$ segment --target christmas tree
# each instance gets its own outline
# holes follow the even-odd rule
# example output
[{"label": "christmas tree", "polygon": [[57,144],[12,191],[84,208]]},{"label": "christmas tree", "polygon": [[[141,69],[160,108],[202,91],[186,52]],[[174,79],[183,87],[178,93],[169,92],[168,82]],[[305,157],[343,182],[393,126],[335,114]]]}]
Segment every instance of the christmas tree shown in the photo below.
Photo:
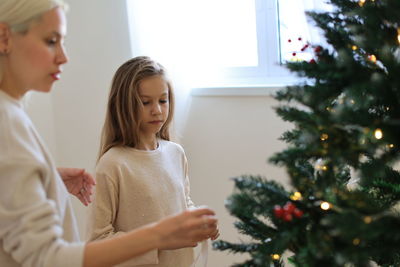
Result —
[{"label": "christmas tree", "polygon": [[289,191],[278,183],[263,177],[248,175],[234,178],[235,190],[226,202],[226,206],[232,215],[238,219],[235,225],[239,232],[249,236],[252,241],[235,244],[223,241],[214,242],[214,248],[237,253],[249,253],[250,259],[234,266],[283,266],[282,254],[288,252],[290,266],[370,266],[375,263],[381,266],[400,266],[400,216],[396,205],[400,199],[400,173],[393,168],[400,155],[400,0],[329,0],[334,7],[331,12],[309,12],[308,15],[323,32],[327,45],[311,44],[305,48],[313,50],[314,59],[307,61],[287,63],[288,68],[304,79],[295,86],[290,86],[277,93],[276,98],[281,104],[276,110],[281,118],[294,124],[293,129],[284,133],[282,139],[289,144],[287,148],[269,159],[273,163],[286,168],[292,187]]}]

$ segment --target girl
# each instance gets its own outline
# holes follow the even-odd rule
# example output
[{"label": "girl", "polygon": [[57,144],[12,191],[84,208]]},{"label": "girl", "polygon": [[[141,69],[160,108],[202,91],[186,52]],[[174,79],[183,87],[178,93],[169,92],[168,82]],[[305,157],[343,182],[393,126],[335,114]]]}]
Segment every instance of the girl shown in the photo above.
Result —
[{"label": "girl", "polygon": [[[111,237],[153,222],[172,214],[183,211],[194,206],[189,196],[189,183],[187,175],[187,161],[183,150],[181,146],[170,141],[169,129],[173,114],[174,101],[172,87],[166,76],[164,68],[159,64],[147,57],[136,57],[124,63],[117,71],[113,78],[102,136],[99,158],[96,170],[97,184],[90,222],[89,237],[92,240]],[[190,267],[194,261],[193,248],[185,248],[178,250],[153,250],[128,262],[121,266],[172,267]],[[219,230],[215,229],[210,235],[212,239],[216,238]]]},{"label": "girl", "polygon": [[[63,2],[59,0],[0,0],[0,245],[0,267],[28,266],[55,266],[59,267],[102,266],[110,266],[155,249],[171,249],[197,245],[195,243],[206,238],[216,230],[215,219],[209,216],[214,213],[208,209],[200,209],[183,213],[174,217],[170,217],[160,222],[145,226],[112,239],[85,244],[80,242],[73,212],[65,183],[73,193],[86,197],[85,188],[91,184],[90,179],[81,178],[78,183],[71,182],[75,176],[87,176],[79,170],[71,171],[63,169],[57,170],[52,159],[23,108],[20,101],[27,91],[49,92],[54,82],[60,78],[62,64],[67,62],[63,42],[66,32],[66,21]],[[64,177],[64,184],[60,174]]]}]

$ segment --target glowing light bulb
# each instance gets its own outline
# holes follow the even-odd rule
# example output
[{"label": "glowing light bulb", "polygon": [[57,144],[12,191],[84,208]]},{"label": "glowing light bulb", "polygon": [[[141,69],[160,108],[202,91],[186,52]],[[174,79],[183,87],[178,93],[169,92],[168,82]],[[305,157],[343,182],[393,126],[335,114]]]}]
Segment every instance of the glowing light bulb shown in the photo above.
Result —
[{"label": "glowing light bulb", "polygon": [[275,254],[271,255],[272,259],[275,260],[279,260],[280,259],[280,255],[278,254]]},{"label": "glowing light bulb", "polygon": [[322,202],[320,206],[322,210],[329,210],[331,207],[331,205],[327,202]]},{"label": "glowing light bulb", "polygon": [[378,129],[375,130],[374,135],[377,140],[378,138],[378,140],[383,138],[383,134],[382,130],[378,128]]},{"label": "glowing light bulb", "polygon": [[368,224],[372,222],[372,218],[370,216],[366,216],[365,218],[364,216],[364,221],[367,225]]},{"label": "glowing light bulb", "polygon": [[326,140],[329,138],[329,135],[325,133],[323,133],[322,135],[321,133],[320,139],[321,141],[325,141]]},{"label": "glowing light bulb", "polygon": [[398,34],[397,39],[398,37],[398,41],[400,44],[400,28],[397,29]]},{"label": "glowing light bulb", "polygon": [[361,8],[364,4],[365,4],[366,0],[360,0],[358,3]]},{"label": "glowing light bulb", "polygon": [[355,45],[351,45],[353,46],[351,47],[353,51],[355,51],[359,48]]},{"label": "glowing light bulb", "polygon": [[376,63],[377,61],[377,60],[376,56],[372,54],[373,55],[371,55],[368,57],[371,62]]}]

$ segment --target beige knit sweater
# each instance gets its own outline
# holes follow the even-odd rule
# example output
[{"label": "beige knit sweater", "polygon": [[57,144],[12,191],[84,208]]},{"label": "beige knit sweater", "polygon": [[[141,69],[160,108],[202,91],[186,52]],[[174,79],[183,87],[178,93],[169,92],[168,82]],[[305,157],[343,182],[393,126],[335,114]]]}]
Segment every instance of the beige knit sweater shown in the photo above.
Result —
[{"label": "beige knit sweater", "polygon": [[[159,139],[159,145],[157,149],[152,151],[146,151],[125,147],[115,147],[106,152],[99,161],[96,170],[96,191],[89,218],[88,239],[93,240],[106,238],[123,233],[136,228],[159,220],[169,215],[178,213],[194,205],[189,196],[189,187],[187,161],[182,147],[175,143]],[[117,266],[166,267],[190,267],[194,260],[194,255],[192,247],[176,250],[153,250],[144,255]]]},{"label": "beige knit sweater", "polygon": [[83,265],[83,258],[84,244],[79,242],[79,236],[68,192],[58,173],[50,155],[27,115],[19,102],[0,90],[0,267],[15,267],[19,266],[30,267],[79,267]]}]

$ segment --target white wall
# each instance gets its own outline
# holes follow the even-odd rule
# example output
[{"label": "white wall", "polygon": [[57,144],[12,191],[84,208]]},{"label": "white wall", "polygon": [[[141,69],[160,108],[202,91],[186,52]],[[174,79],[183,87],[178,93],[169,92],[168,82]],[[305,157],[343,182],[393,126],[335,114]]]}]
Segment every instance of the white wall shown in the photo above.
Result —
[{"label": "white wall", "polygon": [[[68,35],[66,43],[70,61],[66,66],[61,80],[50,95],[33,95],[29,111],[54,156],[58,166],[83,167],[93,172],[98,149],[99,137],[104,116],[105,106],[111,78],[117,67],[131,56],[124,0],[69,0],[70,7]],[[232,193],[233,185],[229,178],[242,174],[262,174],[272,178],[286,177],[283,170],[267,164],[267,158],[275,152],[280,150],[285,146],[276,139],[289,126],[277,118],[272,108],[277,104],[271,97],[212,97],[196,96],[191,99],[191,105],[187,108],[185,116],[176,116],[182,118],[187,118],[187,124],[179,126],[181,139],[189,160],[193,200],[198,204],[206,204],[216,210],[220,221],[221,239],[237,242],[240,238],[232,225],[234,219],[229,215],[224,207],[224,200]],[[212,251],[209,260],[209,267],[224,267],[240,261],[243,257],[225,253]],[[85,230],[86,210],[79,202],[74,201],[79,224],[83,234]]]}]

